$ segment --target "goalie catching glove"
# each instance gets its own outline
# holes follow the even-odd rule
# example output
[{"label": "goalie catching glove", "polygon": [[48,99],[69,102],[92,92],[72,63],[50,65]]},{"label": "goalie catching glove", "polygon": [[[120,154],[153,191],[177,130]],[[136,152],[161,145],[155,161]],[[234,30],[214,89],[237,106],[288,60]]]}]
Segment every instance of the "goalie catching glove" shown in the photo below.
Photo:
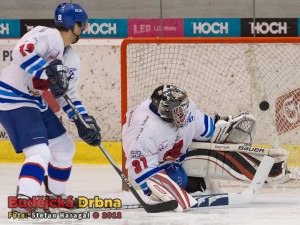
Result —
[{"label": "goalie catching glove", "polygon": [[215,125],[215,130],[210,140],[211,143],[218,143],[222,144],[225,143],[238,144],[236,143],[243,144],[251,144],[253,135],[254,137],[256,126],[256,120],[254,116],[247,112],[240,114],[236,116],[220,116],[216,113],[214,121]]},{"label": "goalie catching glove", "polygon": [[78,130],[78,134],[80,138],[88,144],[92,146],[99,146],[101,142],[101,137],[100,133],[101,129],[100,128],[97,124],[96,121],[93,116],[86,116],[81,118],[86,122],[86,124],[90,126],[88,129],[78,118],[74,118],[74,121],[76,126]]},{"label": "goalie catching glove", "polygon": [[66,92],[68,90],[69,82],[66,71],[63,65],[61,60],[54,60],[47,66],[46,70],[46,74],[48,77],[49,88],[56,99],[63,96]]}]

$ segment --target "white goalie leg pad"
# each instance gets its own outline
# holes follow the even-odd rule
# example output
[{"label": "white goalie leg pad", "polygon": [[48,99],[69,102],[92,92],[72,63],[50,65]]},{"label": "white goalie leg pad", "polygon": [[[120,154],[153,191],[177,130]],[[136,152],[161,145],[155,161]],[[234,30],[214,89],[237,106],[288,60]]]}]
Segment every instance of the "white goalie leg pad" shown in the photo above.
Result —
[{"label": "white goalie leg pad", "polygon": [[229,160],[225,160],[225,157],[220,157],[217,152],[219,151],[207,150],[200,149],[198,150],[192,150],[189,154],[197,151],[200,153],[192,156],[187,156],[185,160],[182,165],[187,175],[193,177],[201,177],[215,179],[231,180],[250,181],[245,175],[240,173],[230,162]]},{"label": "white goalie leg pad", "polygon": [[188,209],[197,203],[197,201],[182,188],[177,184],[168,176],[164,170],[160,172],[151,177],[147,180],[147,184],[150,189],[155,196],[164,202],[171,200],[176,200],[178,203],[178,207],[174,210],[177,211],[184,211]]},{"label": "white goalie leg pad", "polygon": [[[213,150],[201,149],[194,149],[189,151],[188,155],[183,163],[183,167],[187,175],[191,177],[201,177],[214,179],[231,180],[238,181],[251,182],[252,179],[259,164],[263,159],[263,155],[260,155],[252,153],[248,153],[248,154],[231,151],[225,152]],[[278,155],[271,156],[276,160],[267,179],[267,183],[270,184],[284,183],[291,179],[290,175],[286,172],[288,154],[284,154]]]},{"label": "white goalie leg pad", "polygon": [[[288,173],[287,168],[288,151],[284,150],[286,151],[286,155],[276,155],[271,157],[275,159],[274,163],[273,167],[272,167],[269,175],[266,180],[267,184],[274,185],[288,182],[291,178],[290,173]],[[256,159],[262,162],[263,156],[260,155],[250,154],[249,155]]]}]

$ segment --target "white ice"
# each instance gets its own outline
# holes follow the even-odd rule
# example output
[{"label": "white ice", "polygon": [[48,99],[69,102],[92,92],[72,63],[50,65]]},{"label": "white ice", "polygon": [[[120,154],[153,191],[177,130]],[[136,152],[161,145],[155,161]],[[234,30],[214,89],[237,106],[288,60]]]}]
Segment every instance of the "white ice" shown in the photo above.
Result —
[{"label": "white ice", "polygon": [[[9,213],[7,198],[15,195],[16,187],[21,164],[0,164],[0,224],[55,224],[121,224],[128,225],[132,224],[159,225],[165,225],[169,224],[176,225],[201,225],[226,225],[231,225],[235,224],[240,225],[282,225],[286,224],[291,225],[300,225],[300,187],[295,188],[277,187],[264,187],[261,192],[253,203],[245,205],[211,207],[194,209],[182,213],[176,212],[168,212],[151,214],[147,213],[142,209],[128,209],[120,211],[122,214],[122,219],[94,219],[92,218],[84,220],[70,219],[29,219],[25,220],[19,219],[8,219],[8,211]],[[97,195],[101,198],[120,198],[124,204],[137,203],[132,194],[121,190],[121,178],[110,165],[74,165],[72,171],[67,190],[67,194],[86,196],[90,198]],[[225,191],[237,191],[245,189],[245,185],[237,188],[229,187],[225,187]],[[42,189],[40,194],[44,194]]]}]

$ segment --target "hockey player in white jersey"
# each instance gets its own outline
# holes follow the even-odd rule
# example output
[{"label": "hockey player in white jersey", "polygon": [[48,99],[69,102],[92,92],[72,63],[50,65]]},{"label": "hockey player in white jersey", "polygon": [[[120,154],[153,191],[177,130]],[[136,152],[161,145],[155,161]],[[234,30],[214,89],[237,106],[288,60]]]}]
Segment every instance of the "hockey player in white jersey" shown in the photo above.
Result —
[{"label": "hockey player in white jersey", "polygon": [[[222,117],[216,115],[214,119],[200,111],[182,88],[170,85],[162,85],[155,89],[150,99],[143,102],[127,112],[126,121],[122,128],[122,145],[127,158],[126,165],[130,179],[134,180],[142,189],[146,195],[154,196],[164,202],[174,198],[178,203],[177,211],[183,211],[195,205],[194,195],[217,194],[222,192],[221,188],[212,178],[218,179],[222,178],[226,179],[251,181],[262,158],[236,152],[223,153],[217,150],[191,148],[194,151],[188,151],[192,143],[213,143],[250,144],[255,131],[255,118],[249,113],[243,113],[235,117],[230,116]],[[286,155],[273,165],[270,175],[272,180],[282,176]]]},{"label": "hockey player in white jersey", "polygon": [[[88,23],[88,16],[84,9],[77,4],[62,3],[55,9],[55,28],[38,26],[27,33],[21,38],[12,52],[13,60],[10,65],[3,69],[0,78],[0,121],[6,130],[8,134],[16,153],[24,153],[26,157],[19,176],[18,193],[17,198],[29,198],[38,194],[46,172],[48,176],[48,194],[61,195],[65,193],[67,182],[71,173],[72,161],[75,150],[75,145],[63,126],[42,97],[43,90],[50,90],[60,106],[76,124],[80,138],[90,145],[95,146],[99,145],[101,140],[100,130],[93,116],[89,115],[83,106],[76,92],[80,70],[80,59],[70,45],[76,43]],[[66,102],[63,97],[66,92],[82,115],[85,121],[95,129],[88,129],[73,117],[74,113]]]}]

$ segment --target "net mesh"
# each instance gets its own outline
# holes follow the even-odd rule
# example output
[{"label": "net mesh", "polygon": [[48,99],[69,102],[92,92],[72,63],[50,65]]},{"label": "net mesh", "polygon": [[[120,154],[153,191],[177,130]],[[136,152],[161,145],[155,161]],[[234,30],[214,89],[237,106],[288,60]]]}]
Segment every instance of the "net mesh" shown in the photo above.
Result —
[{"label": "net mesh", "polygon": [[[131,43],[126,46],[127,72],[127,105],[129,109],[148,98],[156,87],[163,84],[172,84],[185,89],[201,111],[211,116],[215,113],[222,115],[235,115],[247,111],[253,114],[257,120],[256,134],[253,138],[253,143],[262,147],[281,147],[290,151],[288,163],[289,168],[292,172],[293,178],[300,179],[300,147],[299,143],[300,119],[300,78],[299,74],[300,68],[300,45],[289,43],[160,43]],[[261,103],[265,101],[267,105]]]}]

